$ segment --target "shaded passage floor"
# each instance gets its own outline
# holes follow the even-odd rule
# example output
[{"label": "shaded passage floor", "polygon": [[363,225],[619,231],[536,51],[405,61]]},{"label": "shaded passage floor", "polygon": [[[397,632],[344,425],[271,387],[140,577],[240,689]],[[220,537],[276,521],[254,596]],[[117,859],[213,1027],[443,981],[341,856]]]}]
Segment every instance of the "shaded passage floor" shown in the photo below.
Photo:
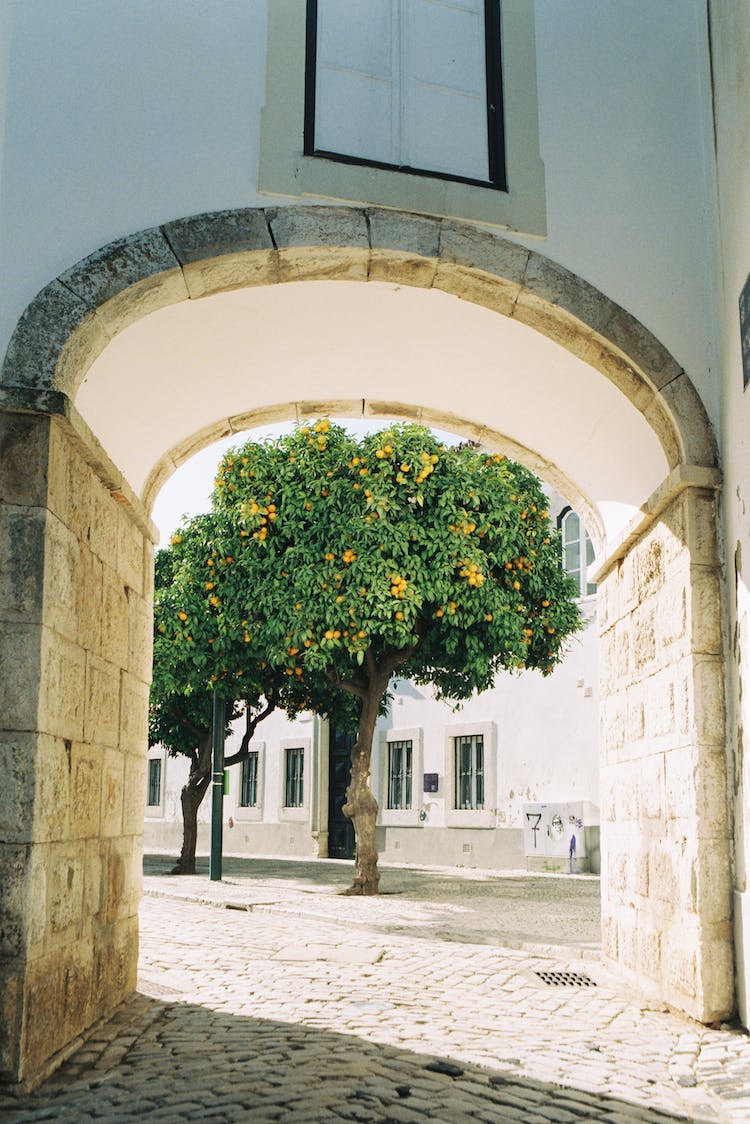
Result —
[{"label": "shaded passage floor", "polygon": [[[333,863],[245,864],[226,867],[224,883],[149,875],[143,905],[140,991],[34,1094],[20,1100],[0,1099],[0,1112],[7,1120],[150,1120],[419,1121],[574,1121],[750,1120],[750,1044],[744,1033],[730,1028],[709,1029],[641,1002],[598,962],[589,927],[599,888],[594,880],[385,870],[383,896],[375,900],[340,897],[351,867]],[[566,946],[554,951],[551,931],[564,924],[555,918],[566,900]],[[506,918],[509,933],[538,938],[532,945],[511,948],[501,942]],[[569,972],[550,985],[536,973]],[[472,916],[480,942],[470,940]]]}]

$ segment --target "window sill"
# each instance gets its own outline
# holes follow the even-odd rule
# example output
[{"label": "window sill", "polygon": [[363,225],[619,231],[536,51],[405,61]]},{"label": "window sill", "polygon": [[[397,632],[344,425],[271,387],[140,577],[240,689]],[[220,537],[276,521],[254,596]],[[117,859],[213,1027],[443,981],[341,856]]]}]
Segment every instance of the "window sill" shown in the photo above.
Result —
[{"label": "window sill", "polygon": [[419,809],[383,809],[380,813],[378,819],[379,825],[385,827],[411,827],[420,826]]},{"label": "window sill", "polygon": [[446,814],[446,827],[453,828],[494,829],[496,825],[494,812],[483,810],[448,810]]},{"label": "window sill", "polygon": [[233,814],[235,821],[240,822],[259,822],[263,820],[263,811],[262,807],[254,806],[237,806]]},{"label": "window sill", "polygon": [[279,809],[278,817],[280,822],[307,822],[309,819],[309,812],[308,807],[304,806],[299,808],[291,808],[283,807]]}]

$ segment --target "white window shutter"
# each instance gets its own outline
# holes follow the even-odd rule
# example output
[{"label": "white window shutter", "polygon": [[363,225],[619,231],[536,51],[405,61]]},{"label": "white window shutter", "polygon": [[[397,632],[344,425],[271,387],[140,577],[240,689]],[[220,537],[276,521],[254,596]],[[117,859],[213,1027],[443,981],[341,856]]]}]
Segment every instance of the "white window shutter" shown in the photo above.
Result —
[{"label": "white window shutter", "polygon": [[315,150],[386,164],[488,182],[489,178],[484,0],[317,0]]},{"label": "white window shutter", "polygon": [[403,0],[404,9],[403,50],[403,162],[412,167],[486,181],[489,177],[484,10],[483,0]]},{"label": "white window shutter", "polygon": [[315,149],[388,164],[398,164],[398,73],[393,64],[393,43],[398,41],[398,27],[394,25],[394,13],[398,17],[398,0],[323,0],[318,0]]}]

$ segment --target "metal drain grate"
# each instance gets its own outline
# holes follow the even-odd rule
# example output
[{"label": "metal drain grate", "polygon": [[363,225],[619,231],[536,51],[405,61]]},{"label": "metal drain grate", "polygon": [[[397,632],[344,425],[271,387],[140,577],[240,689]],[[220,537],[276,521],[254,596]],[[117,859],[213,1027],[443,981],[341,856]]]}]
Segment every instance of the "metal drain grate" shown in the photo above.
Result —
[{"label": "metal drain grate", "polygon": [[589,977],[583,974],[572,971],[545,971],[535,971],[535,975],[544,983],[549,986],[578,987],[594,987],[598,985]]}]

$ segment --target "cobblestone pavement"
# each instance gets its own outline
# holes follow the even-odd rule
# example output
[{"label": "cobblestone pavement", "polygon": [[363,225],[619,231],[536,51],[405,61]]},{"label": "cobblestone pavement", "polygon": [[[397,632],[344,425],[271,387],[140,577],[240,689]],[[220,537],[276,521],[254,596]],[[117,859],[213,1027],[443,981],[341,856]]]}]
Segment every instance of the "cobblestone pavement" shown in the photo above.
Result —
[{"label": "cobblestone pavement", "polygon": [[[750,1039],[734,1027],[707,1028],[639,1000],[597,960],[598,883],[595,879],[387,869],[378,899],[353,899],[339,895],[352,873],[343,863],[226,862],[223,882],[147,874],[143,901],[139,991],[87,1039],[65,1065],[32,1095],[0,1098],[3,1120],[296,1121],[516,1121],[525,1124],[564,1124],[569,1121],[750,1121]],[[550,985],[538,973],[558,973]],[[152,858],[146,871],[166,867]]]}]

